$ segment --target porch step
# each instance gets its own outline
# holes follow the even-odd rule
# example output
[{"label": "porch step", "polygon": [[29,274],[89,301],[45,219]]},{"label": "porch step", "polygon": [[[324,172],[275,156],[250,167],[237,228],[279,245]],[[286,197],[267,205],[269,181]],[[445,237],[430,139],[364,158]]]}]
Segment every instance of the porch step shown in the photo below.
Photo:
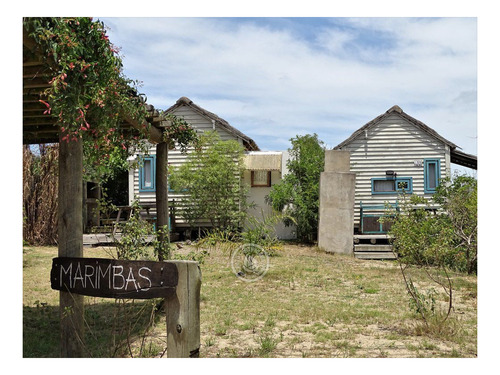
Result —
[{"label": "porch step", "polygon": [[367,252],[373,252],[371,251],[378,252],[392,252],[392,245],[381,245],[361,244],[357,244],[353,246],[356,253],[356,251]]},{"label": "porch step", "polygon": [[358,245],[354,245],[354,256],[359,259],[378,259],[376,260],[385,259],[391,260],[397,259],[395,255],[392,251],[392,245],[378,245],[360,244]]},{"label": "porch step", "polygon": [[369,239],[389,239],[390,237],[389,235],[385,234],[354,234],[353,237],[356,241],[356,239],[360,240]]}]

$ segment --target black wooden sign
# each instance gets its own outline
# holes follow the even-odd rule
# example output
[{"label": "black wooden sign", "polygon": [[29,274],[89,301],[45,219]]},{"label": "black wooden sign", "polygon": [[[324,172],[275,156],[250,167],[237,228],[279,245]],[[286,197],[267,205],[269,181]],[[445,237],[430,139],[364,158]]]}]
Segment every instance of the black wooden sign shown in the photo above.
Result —
[{"label": "black wooden sign", "polygon": [[51,274],[51,285],[52,289],[79,294],[91,296],[114,298],[146,299],[155,298],[166,298],[174,294],[178,281],[178,271],[175,264],[166,262],[120,260],[113,259],[91,258],[79,258],[59,257],[53,259]]}]

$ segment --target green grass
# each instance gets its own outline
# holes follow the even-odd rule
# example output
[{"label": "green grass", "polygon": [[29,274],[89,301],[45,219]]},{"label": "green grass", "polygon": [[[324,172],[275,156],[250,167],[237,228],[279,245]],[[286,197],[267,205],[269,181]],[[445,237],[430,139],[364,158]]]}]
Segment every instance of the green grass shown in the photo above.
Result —
[{"label": "green grass", "polygon": [[[477,278],[458,274],[453,276],[455,287],[455,310],[445,327],[425,329],[419,319],[409,308],[409,300],[397,265],[393,262],[365,261],[346,256],[326,254],[313,247],[286,245],[284,249],[270,259],[270,269],[262,280],[248,283],[233,276],[228,253],[212,249],[202,265],[202,280],[200,314],[201,328],[201,357],[439,357],[477,357]],[[166,346],[165,320],[163,315],[154,311],[154,301],[129,301],[119,304],[112,300],[86,297],[86,339],[88,356],[97,357],[158,357],[164,355]],[[58,357],[59,323],[58,292],[50,289],[49,273],[52,257],[57,256],[57,248],[25,248],[23,262],[24,279],[23,316],[23,353],[25,357]],[[85,257],[110,257],[103,248],[85,250]],[[419,283],[419,288],[429,287],[423,273],[414,275],[414,280]]]}]

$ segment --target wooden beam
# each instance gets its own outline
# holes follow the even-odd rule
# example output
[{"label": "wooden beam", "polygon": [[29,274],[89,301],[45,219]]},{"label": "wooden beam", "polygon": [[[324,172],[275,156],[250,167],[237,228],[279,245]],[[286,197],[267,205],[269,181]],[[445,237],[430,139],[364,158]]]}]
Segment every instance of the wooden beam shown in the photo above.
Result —
[{"label": "wooden beam", "polygon": [[36,144],[57,143],[58,139],[57,135],[43,135],[29,136],[23,135],[23,144],[25,145]]},{"label": "wooden beam", "polygon": [[168,261],[177,265],[178,275],[178,283],[176,289],[175,295],[166,300],[167,320],[167,358],[176,358],[199,357],[200,341],[200,301],[201,279],[201,271],[197,262],[191,261]]},{"label": "wooden beam", "polygon": [[[83,148],[81,140],[67,142],[62,140],[62,132],[59,137],[59,168],[58,203],[58,257],[83,257],[82,192],[83,170]],[[61,348],[61,357],[83,357],[83,296],[60,291]]]},{"label": "wooden beam", "polygon": [[129,124],[135,128],[140,131],[143,131],[145,127],[148,129],[148,138],[150,142],[155,143],[159,143],[163,142],[163,136],[162,131],[153,126],[152,127],[149,123],[145,122],[141,124],[136,120],[131,118],[132,117],[127,116],[125,119]]}]

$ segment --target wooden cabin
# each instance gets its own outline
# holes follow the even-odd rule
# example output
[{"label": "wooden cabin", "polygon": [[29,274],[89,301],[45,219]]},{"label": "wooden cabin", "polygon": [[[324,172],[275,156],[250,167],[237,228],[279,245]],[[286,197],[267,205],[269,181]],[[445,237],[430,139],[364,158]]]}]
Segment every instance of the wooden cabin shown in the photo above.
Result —
[{"label": "wooden cabin", "polygon": [[416,194],[429,198],[434,194],[441,178],[451,175],[451,162],[477,170],[477,157],[458,151],[459,147],[420,121],[405,113],[397,104],[356,131],[348,138],[333,149],[349,150],[351,172],[356,172],[354,223],[355,233],[376,235],[386,233],[389,228],[378,220],[383,213],[386,202],[396,207],[401,193]]},{"label": "wooden cabin", "polygon": [[[246,169],[243,182],[249,184],[249,202],[255,202],[255,207],[248,213],[255,216],[268,213],[270,208],[266,205],[264,197],[269,191],[272,185],[280,181],[287,161],[282,162],[283,152],[262,152],[253,140],[232,126],[226,121],[215,114],[204,109],[192,102],[189,98],[181,97],[173,106],[166,110],[166,113],[182,118],[188,123],[200,134],[206,131],[216,131],[220,136],[222,140],[236,140],[246,149],[245,161]],[[137,196],[142,207],[146,209],[145,215],[154,220],[155,214],[155,198],[156,186],[155,182],[156,154],[155,147],[151,147],[149,154],[143,158],[142,166],[137,169],[130,169],[129,174],[129,199],[130,205]],[[190,228],[189,224],[182,219],[176,210],[182,202],[183,195],[169,190],[168,197],[170,212],[170,227],[181,233]],[[168,162],[171,167],[177,167],[187,160],[188,154],[182,154],[179,150],[170,150],[168,154]],[[277,226],[277,235],[282,238],[291,238],[293,229]],[[201,218],[195,225],[200,228],[206,228],[210,226],[210,222]]]}]

